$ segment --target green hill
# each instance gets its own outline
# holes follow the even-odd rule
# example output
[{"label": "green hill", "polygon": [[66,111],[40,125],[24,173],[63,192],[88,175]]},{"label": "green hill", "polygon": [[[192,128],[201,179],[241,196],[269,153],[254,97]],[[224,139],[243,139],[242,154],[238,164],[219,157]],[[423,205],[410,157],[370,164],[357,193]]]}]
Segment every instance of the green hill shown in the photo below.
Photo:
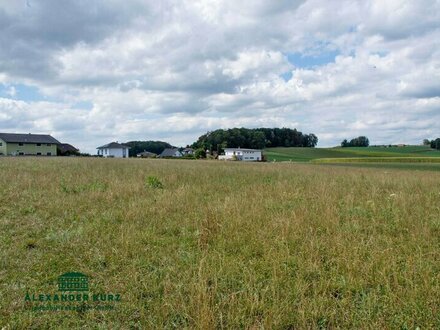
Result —
[{"label": "green hill", "polygon": [[265,154],[269,161],[285,161],[306,162],[317,159],[326,158],[352,158],[375,157],[440,157],[440,152],[427,146],[407,146],[403,147],[353,147],[343,148],[339,147],[333,148],[269,148],[265,149]]}]

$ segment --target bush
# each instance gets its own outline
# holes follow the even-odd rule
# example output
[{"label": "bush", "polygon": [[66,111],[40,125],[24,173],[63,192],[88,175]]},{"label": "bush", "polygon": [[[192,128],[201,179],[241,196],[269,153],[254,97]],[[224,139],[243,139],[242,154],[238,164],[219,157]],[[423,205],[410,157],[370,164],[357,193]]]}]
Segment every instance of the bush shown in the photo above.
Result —
[{"label": "bush", "polygon": [[157,177],[153,176],[148,176],[146,180],[146,187],[149,188],[159,189],[163,189],[163,185],[162,183]]}]

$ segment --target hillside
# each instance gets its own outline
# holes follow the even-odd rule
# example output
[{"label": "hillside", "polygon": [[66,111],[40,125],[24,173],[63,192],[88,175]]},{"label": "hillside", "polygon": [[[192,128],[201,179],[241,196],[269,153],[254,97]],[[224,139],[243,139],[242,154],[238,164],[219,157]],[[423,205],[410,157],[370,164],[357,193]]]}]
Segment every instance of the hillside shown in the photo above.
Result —
[{"label": "hillside", "polygon": [[343,148],[339,147],[333,148],[271,148],[265,149],[265,153],[269,161],[287,161],[306,162],[317,159],[326,158],[341,158],[386,157],[440,157],[440,151],[435,150],[425,146],[408,146],[404,147],[369,147],[365,148],[359,147],[353,147]]}]

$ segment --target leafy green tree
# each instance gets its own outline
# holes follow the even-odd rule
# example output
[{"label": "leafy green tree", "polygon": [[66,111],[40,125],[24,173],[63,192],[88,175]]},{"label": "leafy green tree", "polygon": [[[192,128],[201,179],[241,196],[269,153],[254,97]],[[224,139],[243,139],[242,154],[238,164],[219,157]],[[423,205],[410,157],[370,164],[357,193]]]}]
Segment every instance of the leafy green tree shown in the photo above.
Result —
[{"label": "leafy green tree", "polygon": [[363,136],[359,136],[359,137],[353,139],[348,142],[345,138],[341,143],[341,147],[368,147],[369,145],[369,140],[367,137]]},{"label": "leafy green tree", "polygon": [[233,128],[231,129],[221,129],[208,132],[199,137],[197,141],[191,146],[196,149],[200,148],[212,150],[216,150],[218,152],[222,152],[225,147],[235,148],[239,147],[243,148],[262,149],[266,147],[315,147],[318,142],[318,138],[313,134],[308,135],[298,131],[296,129],[282,128],[258,128],[254,129],[240,128]]},{"label": "leafy green tree", "polygon": [[436,138],[438,139],[434,140],[434,148],[438,150],[440,150],[440,138]]},{"label": "leafy green tree", "polygon": [[196,159],[206,158],[206,150],[202,148],[199,148],[195,150],[194,155]]},{"label": "leafy green tree", "polygon": [[363,136],[359,136],[358,138],[354,139],[356,144],[358,144],[355,146],[362,147],[368,147],[369,145],[369,139],[367,137]]}]

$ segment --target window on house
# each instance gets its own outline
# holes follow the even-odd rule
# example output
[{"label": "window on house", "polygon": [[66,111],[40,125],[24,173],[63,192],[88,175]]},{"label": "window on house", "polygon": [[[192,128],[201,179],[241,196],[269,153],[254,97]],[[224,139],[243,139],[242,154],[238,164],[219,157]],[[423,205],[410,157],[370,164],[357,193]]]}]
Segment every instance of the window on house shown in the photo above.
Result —
[{"label": "window on house", "polygon": [[37,156],[41,156],[41,153],[39,152],[38,151]]},{"label": "window on house", "polygon": [[24,155],[24,153],[23,152],[19,152],[19,155]]},{"label": "window on house", "polygon": [[40,146],[41,146],[41,143],[38,143],[35,145]]},{"label": "window on house", "polygon": [[51,152],[47,152],[47,156],[51,156],[53,154]]},{"label": "window on house", "polygon": [[17,144],[20,146],[21,146],[25,145],[22,143]]},{"label": "window on house", "polygon": [[51,146],[50,142],[49,144],[48,142],[47,146]]},{"label": "window on house", "polygon": [[0,147],[3,145],[1,141],[0,143]]}]

